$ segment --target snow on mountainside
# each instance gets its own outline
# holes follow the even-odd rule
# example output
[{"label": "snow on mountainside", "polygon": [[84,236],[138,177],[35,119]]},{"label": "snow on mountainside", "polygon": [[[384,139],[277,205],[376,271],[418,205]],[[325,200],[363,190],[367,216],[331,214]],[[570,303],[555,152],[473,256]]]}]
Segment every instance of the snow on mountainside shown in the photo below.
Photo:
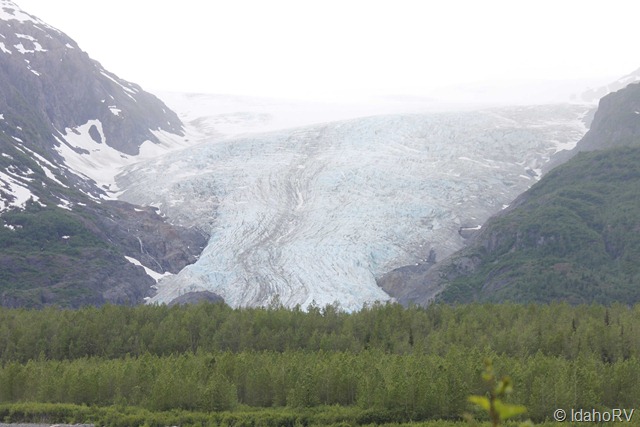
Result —
[{"label": "snow on mountainside", "polygon": [[[5,0],[0,0],[0,20],[9,21],[16,21],[22,23],[29,22],[38,27],[42,27],[59,33],[59,30],[55,29],[36,17],[21,10],[16,4],[11,1]],[[4,46],[3,42],[2,46]]]},{"label": "snow on mountainside", "polygon": [[113,178],[122,166],[190,142],[176,114],[158,99],[135,84],[122,80],[93,60],[72,40],[63,33],[22,10],[11,1],[0,0],[0,272],[0,305],[39,307],[51,304],[68,307],[103,303],[133,304],[140,303],[153,292],[154,273],[177,272],[197,257],[207,238],[199,230],[179,228],[168,224],[151,208],[140,209],[128,203],[113,200]]},{"label": "snow on mountainside", "polygon": [[394,268],[409,264],[418,264],[449,255],[463,245],[460,228],[473,229],[536,181],[545,162],[558,150],[572,148],[586,130],[581,119],[587,110],[584,106],[560,105],[504,108],[475,112],[379,116],[217,140],[130,167],[117,180],[123,199],[155,205],[174,222],[186,226],[198,225],[211,233],[210,241],[197,262],[158,283],[158,293],[151,301],[168,302],[190,291],[213,291],[234,306],[265,305],[277,295],[286,306],[339,302],[345,309],[357,309],[367,302],[390,299],[376,284],[376,278]]},{"label": "snow on mountainside", "polygon": [[[95,196],[108,189],[117,168],[132,163],[141,152],[148,152],[162,146],[173,145],[184,133],[182,124],[176,115],[154,96],[144,91],[138,85],[122,80],[93,60],[71,39],[63,33],[22,10],[11,1],[0,0],[0,113],[2,118],[1,129],[13,139],[13,145],[24,151],[25,146],[59,167],[55,172],[61,181],[71,180],[73,185],[82,186],[84,191]],[[91,179],[99,188],[92,187]]]}]

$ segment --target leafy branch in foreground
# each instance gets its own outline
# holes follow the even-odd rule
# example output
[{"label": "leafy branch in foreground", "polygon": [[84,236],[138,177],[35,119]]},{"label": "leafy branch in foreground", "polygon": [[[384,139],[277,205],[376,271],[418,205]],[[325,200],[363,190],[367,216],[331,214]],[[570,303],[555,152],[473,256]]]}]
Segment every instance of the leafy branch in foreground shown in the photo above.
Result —
[{"label": "leafy branch in foreground", "polygon": [[[487,413],[494,427],[500,426],[503,421],[525,413],[527,411],[526,406],[506,403],[502,400],[513,391],[512,383],[510,377],[503,377],[498,379],[495,373],[491,359],[485,359],[485,369],[482,375],[483,380],[487,385],[488,391],[485,396],[475,395],[470,396],[468,400],[476,406]],[[527,426],[533,426],[529,420],[528,422],[521,424],[522,427]],[[466,415],[466,418],[473,423],[473,419],[470,415]]]}]

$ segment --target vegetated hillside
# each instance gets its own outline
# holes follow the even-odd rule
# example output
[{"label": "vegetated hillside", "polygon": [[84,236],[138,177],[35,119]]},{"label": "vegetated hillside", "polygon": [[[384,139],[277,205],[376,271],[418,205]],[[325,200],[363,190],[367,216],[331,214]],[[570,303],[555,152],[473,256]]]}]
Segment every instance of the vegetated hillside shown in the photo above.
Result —
[{"label": "vegetated hillside", "polygon": [[178,117],[159,100],[136,85],[120,79],[93,60],[62,32],[23,11],[10,1],[2,0],[0,4],[0,178],[0,305],[39,307],[46,305],[76,307],[86,304],[100,305],[105,303],[136,304],[153,294],[156,281],[137,262],[155,271],[176,273],[187,264],[195,261],[206,241],[206,236],[196,230],[170,226],[154,209],[140,209],[131,204],[109,200],[106,191],[115,170],[124,163],[134,161],[141,148],[153,149],[167,144],[163,138],[181,138],[183,127]]},{"label": "vegetated hillside", "polygon": [[197,230],[173,226],[166,223],[153,208],[139,209],[129,204],[115,201],[101,204],[91,202],[72,210],[28,201],[24,208],[9,211],[0,216],[0,305],[11,307],[42,307],[48,305],[79,307],[84,305],[121,304],[137,304],[153,294],[156,281],[145,269],[131,262],[125,256],[150,266],[149,270],[175,273],[189,263],[193,263],[206,243],[206,236]]},{"label": "vegetated hillside", "polygon": [[640,147],[623,147],[587,153],[580,153],[567,163],[555,169],[516,200],[508,210],[489,221],[468,247],[439,268],[439,274],[448,287],[439,295],[439,301],[450,302],[490,301],[545,302],[560,300],[575,303],[591,302],[608,303],[615,301],[630,303],[640,301]]}]

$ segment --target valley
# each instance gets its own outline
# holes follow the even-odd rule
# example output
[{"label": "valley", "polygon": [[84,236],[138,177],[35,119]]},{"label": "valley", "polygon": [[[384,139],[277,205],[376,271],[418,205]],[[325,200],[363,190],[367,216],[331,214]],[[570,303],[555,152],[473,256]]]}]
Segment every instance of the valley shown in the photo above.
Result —
[{"label": "valley", "polygon": [[[150,302],[167,302],[187,292],[212,291],[234,307],[264,305],[276,298],[288,307],[331,304],[338,300],[344,309],[354,310],[366,303],[393,299],[375,283],[382,274],[404,265],[422,264],[446,257],[465,244],[460,230],[477,227],[541,177],[543,167],[557,151],[571,149],[587,130],[583,119],[590,105],[561,105],[493,108],[479,111],[381,115],[225,137],[205,137],[200,144],[126,168],[116,179],[122,201],[154,206],[174,224],[202,229],[212,237],[197,262],[158,283],[158,293]],[[182,114],[183,121],[194,124],[212,123],[207,116],[199,118]],[[249,130],[259,112],[243,113],[242,106],[234,116],[247,118]]]},{"label": "valley", "polygon": [[[318,4],[318,12],[328,12],[321,26],[299,25],[269,46],[269,37],[306,13],[273,15],[273,5],[229,18],[216,2],[172,6],[166,22],[159,18],[167,5],[156,2],[152,12],[136,3],[99,5],[55,3],[54,12],[64,11],[72,24],[86,21],[120,58],[133,46],[132,66],[162,61],[150,76],[191,80],[190,59],[203,59],[207,79],[227,89],[235,77],[243,79],[239,94],[266,76],[262,90],[301,88],[302,94],[320,93],[317,101],[224,94],[148,91],[106,69],[69,36],[7,0],[0,0],[0,421],[9,425],[186,426],[415,426],[510,425],[512,415],[528,425],[559,426],[557,411],[612,414],[623,408],[629,422],[640,403],[640,147],[640,69],[625,76],[604,51],[633,52],[617,32],[628,12],[606,30],[599,6],[588,20],[588,4],[567,9],[554,5],[553,14],[534,4],[526,15],[483,4],[465,21],[456,6],[445,25],[428,38],[422,13],[415,22],[386,6],[377,20],[362,20],[363,12],[377,11],[375,1],[350,16],[348,5]],[[538,10],[557,19],[561,33],[522,30]],[[574,75],[585,58],[619,75],[605,78]],[[571,82],[543,75],[546,62],[573,69]],[[131,18],[136,32],[124,44],[115,42]],[[493,78],[481,81],[483,65],[495,67]],[[518,75],[512,67],[521,63],[535,76]],[[337,35],[330,49],[320,49],[335,29]],[[458,29],[481,25],[458,39]],[[438,3],[417,2],[436,13]],[[187,36],[193,28],[207,29],[197,37]],[[368,78],[378,93],[365,91]],[[117,26],[106,17],[115,10]],[[563,61],[549,61],[554,50]],[[228,81],[217,71],[232,71]],[[585,81],[600,82],[587,90]]]}]

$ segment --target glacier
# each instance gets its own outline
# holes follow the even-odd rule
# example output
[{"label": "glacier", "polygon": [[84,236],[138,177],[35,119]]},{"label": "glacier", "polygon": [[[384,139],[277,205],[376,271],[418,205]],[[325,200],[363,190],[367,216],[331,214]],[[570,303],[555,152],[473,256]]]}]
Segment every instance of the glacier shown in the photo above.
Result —
[{"label": "glacier", "polygon": [[463,247],[464,241],[458,230],[475,228],[539,179],[543,167],[555,152],[573,147],[586,131],[583,119],[590,105],[551,105],[504,107],[475,111],[373,116],[266,132],[211,138],[199,144],[127,167],[116,179],[122,200],[156,207],[175,224],[203,229],[212,237],[198,260],[177,274],[161,279],[151,303],[167,303],[187,292],[208,290],[221,296],[233,307],[267,305],[276,299],[287,307],[338,303],[345,310],[356,310],[368,303],[392,299],[376,283],[376,278],[399,266],[424,263],[432,253],[440,259]]}]

